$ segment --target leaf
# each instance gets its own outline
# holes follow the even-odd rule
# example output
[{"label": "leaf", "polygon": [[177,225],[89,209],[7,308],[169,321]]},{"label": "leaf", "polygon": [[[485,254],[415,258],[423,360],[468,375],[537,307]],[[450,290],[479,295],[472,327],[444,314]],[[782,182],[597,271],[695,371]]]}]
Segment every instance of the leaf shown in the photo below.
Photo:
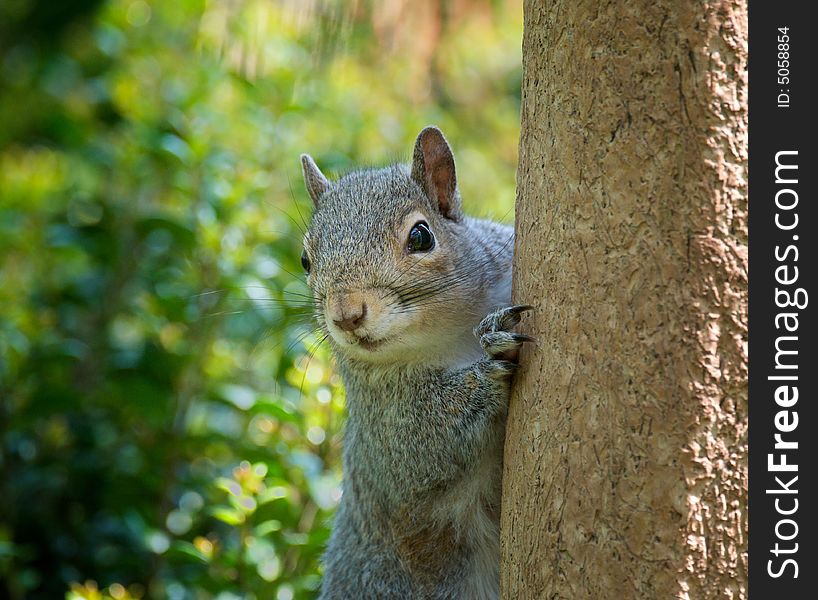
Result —
[{"label": "leaf", "polygon": [[239,511],[233,508],[224,506],[218,506],[212,508],[208,511],[210,515],[223,522],[229,525],[236,526],[242,524],[246,517]]},{"label": "leaf", "polygon": [[168,552],[168,555],[178,555],[187,558],[191,558],[195,560],[206,564],[209,563],[209,559],[195,547],[192,543],[181,540],[173,542]]},{"label": "leaf", "polygon": [[254,534],[258,537],[265,537],[273,533],[281,530],[282,525],[281,521],[273,519],[274,520],[268,520],[261,523],[254,528]]}]

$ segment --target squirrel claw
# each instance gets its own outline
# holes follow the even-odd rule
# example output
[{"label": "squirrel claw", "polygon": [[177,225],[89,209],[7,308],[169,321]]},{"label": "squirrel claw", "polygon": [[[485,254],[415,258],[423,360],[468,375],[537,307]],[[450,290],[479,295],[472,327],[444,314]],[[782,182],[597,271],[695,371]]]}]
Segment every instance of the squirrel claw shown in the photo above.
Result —
[{"label": "squirrel claw", "polygon": [[[517,305],[499,309],[486,316],[474,330],[475,335],[479,338],[486,334],[502,331],[506,331],[517,325],[521,319],[521,313],[533,309],[532,305]],[[524,341],[532,341],[530,340],[521,340]]]},{"label": "squirrel claw", "polygon": [[[521,313],[534,308],[529,305],[517,305],[494,311],[485,317],[476,328],[474,332],[487,356],[494,361],[499,361],[512,364],[516,363],[521,346],[527,342],[537,343],[535,338],[525,334],[509,331],[521,321]],[[507,370],[503,372],[511,372]]]},{"label": "squirrel claw", "polygon": [[515,305],[508,308],[506,310],[517,313],[521,313],[529,310],[533,310],[535,307],[532,305],[525,304],[521,305]]},{"label": "squirrel claw", "polygon": [[523,343],[528,342],[533,342],[534,339],[524,334],[502,331],[496,331],[483,334],[480,338],[480,343],[485,353],[492,359],[510,361],[515,362],[519,350]]},{"label": "squirrel claw", "polygon": [[536,338],[525,334],[513,333],[515,341],[522,342],[530,342],[536,344]]}]

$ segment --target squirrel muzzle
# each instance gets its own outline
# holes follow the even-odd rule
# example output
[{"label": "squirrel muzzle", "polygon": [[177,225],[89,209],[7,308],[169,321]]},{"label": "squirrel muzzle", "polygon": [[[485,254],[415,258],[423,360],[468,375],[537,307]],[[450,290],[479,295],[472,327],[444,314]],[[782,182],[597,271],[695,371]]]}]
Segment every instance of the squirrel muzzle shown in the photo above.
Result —
[{"label": "squirrel muzzle", "polygon": [[338,295],[332,298],[328,305],[328,315],[336,327],[344,331],[352,332],[364,326],[368,310],[366,300],[360,292],[353,292]]},{"label": "squirrel muzzle", "polygon": [[356,290],[346,290],[334,291],[327,294],[325,308],[325,320],[330,334],[340,347],[347,351],[352,352],[360,358],[375,359],[377,349],[379,358],[386,358],[381,355],[385,347],[395,340],[410,319],[407,315],[396,314],[393,309],[396,304],[392,294],[381,288],[367,288]]}]

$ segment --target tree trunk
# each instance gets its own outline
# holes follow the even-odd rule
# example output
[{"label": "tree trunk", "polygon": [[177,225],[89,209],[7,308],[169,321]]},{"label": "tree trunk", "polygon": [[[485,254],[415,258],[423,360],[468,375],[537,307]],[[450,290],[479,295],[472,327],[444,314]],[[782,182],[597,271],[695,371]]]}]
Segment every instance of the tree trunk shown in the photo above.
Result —
[{"label": "tree trunk", "polygon": [[502,519],[502,586],[504,598],[627,599],[747,598],[747,0],[606,2],[563,0],[546,2],[525,1],[523,104],[516,223],[513,301],[537,306],[522,328],[538,338],[538,346],[524,350],[511,402],[506,440]]}]

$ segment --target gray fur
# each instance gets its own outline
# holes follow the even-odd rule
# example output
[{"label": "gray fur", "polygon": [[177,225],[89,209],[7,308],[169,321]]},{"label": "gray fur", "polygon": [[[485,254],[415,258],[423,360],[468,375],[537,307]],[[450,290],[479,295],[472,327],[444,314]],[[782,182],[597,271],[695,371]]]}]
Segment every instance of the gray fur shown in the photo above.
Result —
[{"label": "gray fur", "polygon": [[[394,355],[375,351],[371,360],[329,335],[345,385],[348,413],[343,452],[343,494],[324,561],[323,600],[420,598],[485,600],[499,598],[499,499],[504,424],[511,376],[515,369],[516,351],[529,338],[510,332],[528,307],[499,308],[509,304],[513,232],[510,227],[439,211],[437,202],[406,166],[397,165],[381,169],[356,171],[323,188],[304,244],[312,264],[309,282],[319,307],[318,321],[332,333],[326,320],[326,298],[339,291],[365,289],[383,302],[389,318],[414,320],[411,327],[396,338]],[[440,246],[427,258],[399,254],[401,225],[414,211],[424,215]],[[454,186],[450,208],[459,212],[459,196]]]}]

